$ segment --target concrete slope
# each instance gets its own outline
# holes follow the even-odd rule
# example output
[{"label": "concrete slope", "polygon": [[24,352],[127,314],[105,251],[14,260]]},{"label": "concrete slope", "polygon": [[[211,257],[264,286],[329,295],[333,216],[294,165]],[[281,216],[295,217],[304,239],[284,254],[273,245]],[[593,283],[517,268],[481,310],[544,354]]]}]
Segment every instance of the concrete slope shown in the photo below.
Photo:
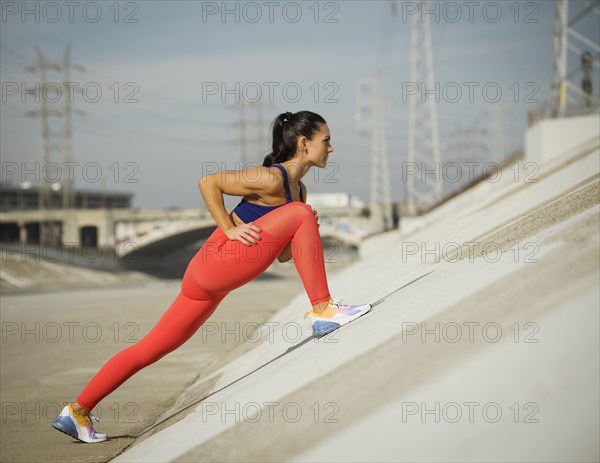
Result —
[{"label": "concrete slope", "polygon": [[[352,303],[368,301],[376,304],[369,314],[323,338],[314,341],[302,317],[308,306],[306,294],[300,294],[262,327],[250,350],[246,347],[205,378],[201,376],[180,399],[186,411],[173,410],[162,425],[141,435],[137,442],[113,461],[454,461],[543,460],[598,461],[598,385],[599,177],[599,152],[596,138],[533,170],[519,162],[495,181],[483,182],[414,223],[411,231],[393,232],[369,240],[361,248],[361,260],[328,280],[331,292]],[[524,177],[537,169],[533,179]]]}]

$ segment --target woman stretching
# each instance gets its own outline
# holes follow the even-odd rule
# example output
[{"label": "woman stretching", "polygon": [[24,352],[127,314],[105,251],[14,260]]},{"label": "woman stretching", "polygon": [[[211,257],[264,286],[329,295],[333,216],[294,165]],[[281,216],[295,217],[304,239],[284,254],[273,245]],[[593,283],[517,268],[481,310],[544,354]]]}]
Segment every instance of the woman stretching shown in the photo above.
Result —
[{"label": "woman stretching", "polygon": [[[273,122],[273,152],[266,157],[262,166],[240,171],[228,171],[205,176],[199,182],[199,188],[209,211],[218,226],[189,263],[182,280],[181,291],[150,332],[137,343],[117,353],[102,367],[81,392],[74,403],[65,402],[60,415],[51,423],[54,428],[84,442],[93,443],[105,441],[108,435],[94,431],[92,422],[99,420],[89,413],[100,401],[141,369],[157,361],[186,342],[209,317],[227,294],[262,274],[277,258],[281,263],[293,259],[312,307],[303,317],[309,317],[315,338],[320,337],[359,317],[371,309],[370,303],[351,307],[330,296],[328,288],[316,212],[305,203],[307,189],[300,180],[312,166],[325,168],[329,154],[333,151],[326,122],[320,115],[307,111],[280,114]],[[229,215],[224,206],[223,194],[244,197]]]}]

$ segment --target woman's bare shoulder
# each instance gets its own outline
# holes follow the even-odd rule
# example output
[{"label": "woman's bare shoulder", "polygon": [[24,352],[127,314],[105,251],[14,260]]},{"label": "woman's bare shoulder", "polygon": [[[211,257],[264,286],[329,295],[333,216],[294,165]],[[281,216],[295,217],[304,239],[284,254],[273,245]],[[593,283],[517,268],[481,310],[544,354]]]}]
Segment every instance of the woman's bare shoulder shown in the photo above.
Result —
[{"label": "woman's bare shoulder", "polygon": [[280,196],[283,187],[284,190],[284,181],[283,172],[278,168],[273,165],[266,167],[262,166],[261,175],[263,180],[262,182],[265,187],[266,191],[271,195],[276,196]]}]

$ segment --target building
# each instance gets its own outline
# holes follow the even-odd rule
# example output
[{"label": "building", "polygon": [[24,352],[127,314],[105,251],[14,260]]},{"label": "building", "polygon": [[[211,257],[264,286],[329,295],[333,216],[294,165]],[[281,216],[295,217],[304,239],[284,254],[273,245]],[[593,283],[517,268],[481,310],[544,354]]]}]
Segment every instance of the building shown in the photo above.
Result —
[{"label": "building", "polygon": [[[30,182],[24,182],[22,183],[4,183],[0,184],[0,212],[19,211],[38,210],[38,202],[40,187]],[[108,192],[85,190],[74,190],[74,209],[112,209],[131,208],[133,193]],[[51,189],[50,198],[50,205],[49,209],[62,209],[63,194],[60,189],[57,190]]]},{"label": "building", "polygon": [[360,200],[359,198],[355,197],[348,193],[312,193],[308,192],[307,203],[316,208],[360,208],[365,207],[365,203]]}]

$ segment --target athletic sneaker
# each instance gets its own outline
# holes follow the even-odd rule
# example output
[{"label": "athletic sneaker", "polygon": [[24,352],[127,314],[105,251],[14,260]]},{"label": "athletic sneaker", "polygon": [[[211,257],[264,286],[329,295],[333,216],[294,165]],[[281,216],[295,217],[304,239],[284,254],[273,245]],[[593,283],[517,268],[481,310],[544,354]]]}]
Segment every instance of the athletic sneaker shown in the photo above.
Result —
[{"label": "athletic sneaker", "polygon": [[318,338],[331,332],[352,321],[370,311],[372,307],[371,304],[365,304],[354,306],[349,305],[344,303],[338,298],[331,296],[329,301],[322,313],[316,313],[311,310],[304,315],[305,320],[308,315],[312,328],[314,337]]},{"label": "athletic sneaker", "polygon": [[62,405],[65,405],[59,416],[51,423],[52,427],[80,441],[88,443],[96,443],[105,441],[108,434],[96,432],[93,427],[92,421],[99,422],[98,418],[91,414],[87,415],[82,415],[74,413],[72,406],[67,402],[63,402]]}]

